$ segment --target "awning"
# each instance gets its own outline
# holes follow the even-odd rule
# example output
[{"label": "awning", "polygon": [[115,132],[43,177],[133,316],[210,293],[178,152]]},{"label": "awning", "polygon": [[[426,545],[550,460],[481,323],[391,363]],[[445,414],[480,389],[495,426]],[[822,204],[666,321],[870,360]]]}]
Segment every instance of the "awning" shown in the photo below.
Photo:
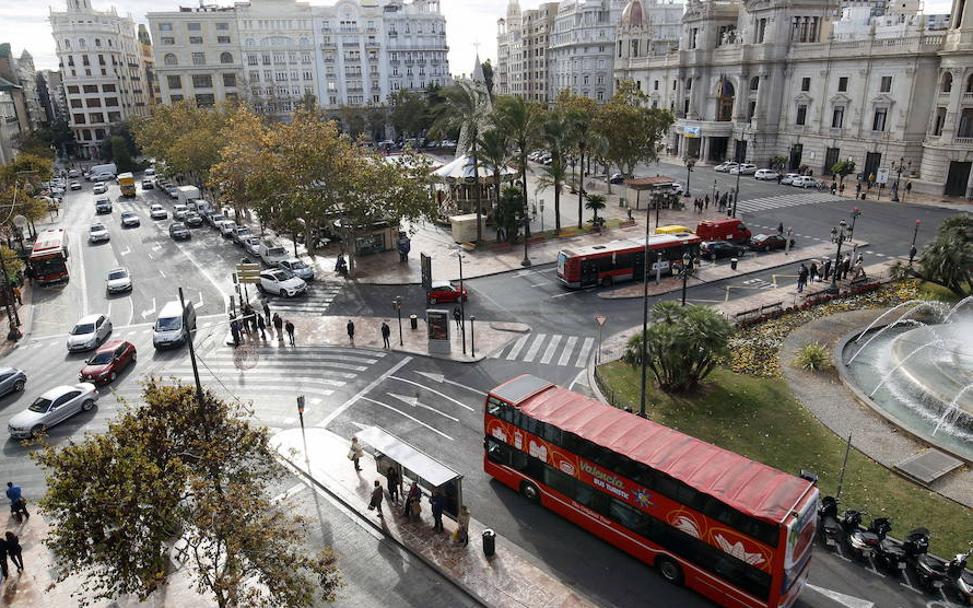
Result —
[{"label": "awning", "polygon": [[457,478],[461,475],[452,470],[419,450],[377,427],[365,427],[354,434],[359,440],[387,456],[433,486],[437,488]]}]

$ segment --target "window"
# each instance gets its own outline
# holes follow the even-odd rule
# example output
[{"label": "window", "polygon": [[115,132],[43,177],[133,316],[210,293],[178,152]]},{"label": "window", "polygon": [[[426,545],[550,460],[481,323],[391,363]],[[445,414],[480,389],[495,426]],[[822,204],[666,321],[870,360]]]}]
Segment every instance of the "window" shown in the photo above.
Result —
[{"label": "window", "polygon": [[891,91],[892,80],[892,76],[883,76],[881,79],[880,92],[887,93]]},{"label": "window", "polygon": [[70,106],[73,108],[80,108],[84,105],[81,99],[71,99],[70,102]]},{"label": "window", "polygon": [[98,98],[87,98],[86,103],[87,107],[92,108],[101,108],[101,100]]},{"label": "window", "polygon": [[84,85],[83,88],[84,93],[98,93],[98,86],[96,85]]},{"label": "window", "polygon": [[838,82],[838,92],[846,92],[848,84],[848,77],[839,77]]},{"label": "window", "polygon": [[969,108],[964,108],[960,117],[959,126],[957,134],[957,138],[973,138],[973,109]]},{"label": "window", "polygon": [[810,91],[811,81],[812,80],[808,77],[803,77],[801,83],[801,90],[802,92],[806,92]]},{"label": "window", "polygon": [[101,40],[98,38],[96,38],[95,41],[95,46],[97,47],[101,47]]},{"label": "window", "polygon": [[215,29],[218,31],[228,31],[229,29],[229,23],[225,22],[219,22],[215,24]]},{"label": "window", "polygon": [[80,91],[79,87],[76,85],[68,85],[67,90],[68,94],[78,94]]},{"label": "window", "polygon": [[163,36],[165,37],[161,37],[161,44],[164,45],[174,45],[175,43],[175,38],[173,37],[169,37]]},{"label": "window", "polygon": [[202,107],[206,107],[215,105],[215,96],[212,94],[198,94],[194,96],[197,105]]},{"label": "window", "polygon": [[885,131],[886,125],[886,121],[888,110],[887,108],[878,108],[874,111],[872,130],[875,131]]},{"label": "window", "polygon": [[163,58],[164,64],[170,66],[174,66],[178,65],[178,61],[176,55],[171,53],[167,53]]},{"label": "window", "polygon": [[193,52],[192,55],[192,59],[193,65],[205,65],[205,54],[202,52]]},{"label": "window", "polygon": [[751,122],[755,115],[756,105],[756,101],[750,101],[748,107],[748,114],[747,118]]},{"label": "window", "polygon": [[103,85],[102,86],[102,91],[105,92],[112,92],[112,93],[116,92],[116,85],[114,84],[105,84]]},{"label": "window", "polygon": [[118,98],[116,97],[109,97],[105,98],[105,106],[108,107],[118,107],[119,105]]},{"label": "window", "polygon": [[689,49],[695,49],[697,45],[698,28],[691,28],[690,31],[689,45]]},{"label": "window", "polygon": [[190,36],[189,38],[189,42],[190,44],[201,45],[203,42],[203,37],[201,36]]},{"label": "window", "polygon": [[159,26],[159,31],[162,32],[171,32],[172,30],[172,24],[170,23],[160,23]]},{"label": "window", "polygon": [[101,123],[105,122],[103,113],[90,113],[89,118],[91,123]]},{"label": "window", "polygon": [[248,72],[248,80],[252,83],[256,83],[260,81],[260,74],[258,70],[253,70]]},{"label": "window", "polygon": [[217,43],[220,44],[230,44],[231,40],[232,39],[228,36],[217,36]]},{"label": "window", "polygon": [[938,136],[942,135],[943,129],[944,124],[946,116],[946,107],[937,107],[933,130],[933,135]]},{"label": "window", "polygon": [[831,127],[834,128],[843,128],[844,106],[835,106],[833,110],[832,122]]},{"label": "window", "polygon": [[193,87],[197,89],[200,88],[212,88],[212,77],[207,74],[193,74],[192,77]]},{"label": "window", "polygon": [[236,78],[236,73],[224,73],[222,75],[223,83],[224,87],[237,87]]},{"label": "window", "polygon": [[85,116],[84,114],[77,113],[73,115],[74,123],[77,124],[84,124],[86,123]]},{"label": "window", "polygon": [[180,101],[183,100],[183,95],[179,94],[174,94],[170,96],[170,99],[171,103],[175,103]]},{"label": "window", "polygon": [[758,20],[757,24],[755,41],[758,44],[764,43],[765,39],[767,21],[766,17]]},{"label": "window", "polygon": [[753,91],[757,91],[759,88],[759,78],[760,77],[756,76],[750,80],[750,90]]},{"label": "window", "polygon": [[220,64],[229,64],[233,63],[233,57],[231,53],[227,52],[220,53]]},{"label": "window", "polygon": [[941,82],[940,91],[942,93],[947,94],[951,92],[953,82],[953,78],[951,73],[947,71],[944,74]]},{"label": "window", "polygon": [[189,22],[191,23],[187,23],[187,30],[190,31],[201,31],[201,24],[198,22]]}]

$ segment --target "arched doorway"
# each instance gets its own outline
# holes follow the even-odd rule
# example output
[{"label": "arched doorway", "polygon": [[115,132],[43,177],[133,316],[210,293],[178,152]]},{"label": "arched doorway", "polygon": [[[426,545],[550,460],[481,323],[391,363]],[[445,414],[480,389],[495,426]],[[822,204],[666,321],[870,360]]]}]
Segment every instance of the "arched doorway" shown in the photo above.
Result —
[{"label": "arched doorway", "polygon": [[722,77],[719,81],[716,121],[732,121],[733,109],[735,98],[735,89],[732,83],[726,77]]}]

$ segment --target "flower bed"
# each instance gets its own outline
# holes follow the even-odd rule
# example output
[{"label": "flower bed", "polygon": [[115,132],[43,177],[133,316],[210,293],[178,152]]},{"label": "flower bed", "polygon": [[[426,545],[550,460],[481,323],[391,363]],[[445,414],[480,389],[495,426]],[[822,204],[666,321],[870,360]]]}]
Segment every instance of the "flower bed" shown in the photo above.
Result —
[{"label": "flower bed", "polygon": [[919,282],[914,280],[905,280],[884,284],[872,283],[860,285],[839,296],[832,294],[820,294],[810,297],[800,305],[739,322],[737,332],[730,342],[730,367],[734,372],[766,377],[779,377],[781,373],[778,361],[778,350],[792,330],[814,319],[845,311],[894,306],[899,303],[920,297]]}]

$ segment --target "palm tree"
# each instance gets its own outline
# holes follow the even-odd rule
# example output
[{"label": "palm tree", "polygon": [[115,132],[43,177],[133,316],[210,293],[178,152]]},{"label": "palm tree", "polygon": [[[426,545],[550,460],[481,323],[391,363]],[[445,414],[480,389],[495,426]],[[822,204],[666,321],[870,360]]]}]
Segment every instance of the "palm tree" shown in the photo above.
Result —
[{"label": "palm tree", "polygon": [[437,134],[444,134],[453,129],[460,129],[459,149],[467,150],[473,165],[474,188],[476,205],[477,227],[477,241],[482,240],[482,215],[478,163],[478,141],[486,121],[488,110],[488,102],[485,92],[478,83],[462,80],[455,85],[443,89],[439,92],[443,99],[439,112],[434,121],[430,131]]},{"label": "palm tree", "polygon": [[552,111],[548,115],[543,125],[542,134],[542,140],[550,151],[551,159],[550,165],[545,166],[542,174],[538,181],[538,191],[552,186],[554,190],[555,225],[556,234],[560,234],[561,227],[560,216],[560,197],[567,174],[565,160],[565,150],[569,144],[569,126],[560,112]]},{"label": "palm tree", "polygon": [[567,118],[570,129],[573,146],[578,152],[579,157],[580,175],[578,190],[578,229],[582,228],[583,215],[582,210],[584,191],[584,177],[585,161],[593,128],[593,116],[590,112],[579,109],[568,110]]},{"label": "palm tree", "polygon": [[592,222],[597,227],[599,223],[598,212],[606,208],[606,195],[596,194],[588,194],[586,196],[587,202],[585,203],[585,207],[593,212],[593,218]]},{"label": "palm tree", "polygon": [[[499,122],[507,133],[516,152],[515,157],[515,162],[520,173],[523,200],[526,209],[527,201],[527,187],[526,176],[528,169],[528,163],[527,156],[539,139],[540,129],[544,115],[544,110],[539,104],[527,102],[523,98],[514,96],[505,96],[497,99],[497,107],[496,111]],[[530,237],[529,223],[525,223],[525,237]]]},{"label": "palm tree", "polygon": [[961,298],[973,293],[973,238],[973,220],[966,216],[959,215],[946,219],[940,227],[936,238],[926,246],[921,255],[920,262],[921,277],[944,286]]},{"label": "palm tree", "polygon": [[[501,186],[502,172],[512,158],[510,140],[505,129],[500,125],[495,123],[493,128],[482,133],[477,143],[480,157],[483,161],[484,168],[492,171],[494,184],[495,195],[494,199],[495,204],[499,204],[501,192]],[[500,227],[497,226],[499,239]],[[491,118],[496,120],[495,116]]]}]

